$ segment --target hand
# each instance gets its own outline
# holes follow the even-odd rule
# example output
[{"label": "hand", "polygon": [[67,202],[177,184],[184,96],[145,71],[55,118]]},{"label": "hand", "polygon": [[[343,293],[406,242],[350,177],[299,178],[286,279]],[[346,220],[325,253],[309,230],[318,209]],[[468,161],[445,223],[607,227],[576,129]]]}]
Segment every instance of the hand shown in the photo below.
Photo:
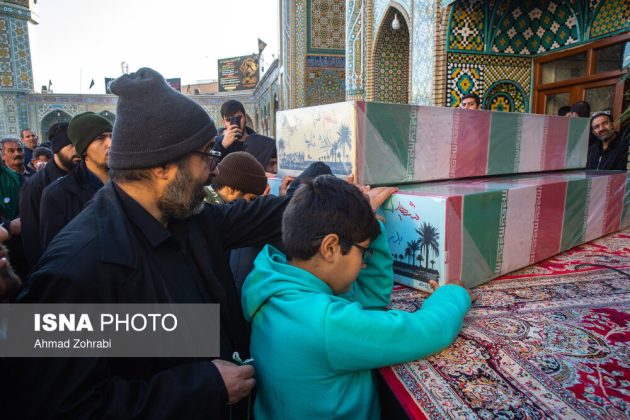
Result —
[{"label": "hand", "polygon": [[21,218],[12,219],[9,225],[9,233],[12,235],[20,235],[21,231]]},{"label": "hand", "polygon": [[372,208],[376,212],[383,203],[393,194],[399,190],[395,187],[377,187],[368,190],[365,194],[366,194]]},{"label": "hand", "polygon": [[295,177],[289,176],[284,176],[281,181],[279,188],[279,196],[285,196],[290,185],[295,179]]},{"label": "hand", "polygon": [[0,242],[3,242],[7,240],[11,237],[10,233],[8,231],[2,227],[0,227]]},{"label": "hand", "polygon": [[0,302],[7,298],[12,299],[20,288],[21,280],[13,271],[7,259],[5,258],[7,254],[7,248],[0,244]]},{"label": "hand", "polygon": [[[460,286],[464,288],[468,293],[471,300],[471,302],[476,302],[477,298],[476,294],[469,289],[463,284],[461,280],[455,279],[450,279],[445,282],[445,286],[447,284],[451,284]],[[434,291],[438,289],[440,287],[438,282],[434,280],[429,280],[429,284],[433,290]]]},{"label": "hand", "polygon": [[226,149],[230,147],[234,142],[243,139],[242,131],[238,125],[231,125],[224,130],[223,135],[224,136],[221,142],[222,146]]},{"label": "hand", "polygon": [[245,365],[239,366],[233,363],[222,360],[216,359],[212,361],[218,370],[225,384],[228,395],[228,404],[234,404],[248,396],[255,385],[254,372],[254,368],[249,365]]}]

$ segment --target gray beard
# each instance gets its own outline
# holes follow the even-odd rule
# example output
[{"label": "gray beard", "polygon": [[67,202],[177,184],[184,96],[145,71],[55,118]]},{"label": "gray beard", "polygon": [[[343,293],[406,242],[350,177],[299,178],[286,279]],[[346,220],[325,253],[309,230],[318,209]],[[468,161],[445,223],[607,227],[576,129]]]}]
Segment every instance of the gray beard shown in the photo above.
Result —
[{"label": "gray beard", "polygon": [[180,220],[188,218],[200,213],[204,207],[204,200],[206,195],[202,185],[195,185],[190,173],[186,167],[181,166],[177,175],[173,182],[167,186],[163,197],[158,203],[158,208],[160,209],[165,220],[174,219]]}]

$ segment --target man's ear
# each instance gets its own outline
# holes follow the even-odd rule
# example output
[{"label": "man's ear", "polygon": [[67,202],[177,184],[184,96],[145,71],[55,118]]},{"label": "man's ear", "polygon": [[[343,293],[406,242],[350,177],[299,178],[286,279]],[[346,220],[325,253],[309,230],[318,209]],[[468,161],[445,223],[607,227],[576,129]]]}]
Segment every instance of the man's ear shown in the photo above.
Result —
[{"label": "man's ear", "polygon": [[341,250],[340,241],[338,235],[334,233],[332,233],[325,236],[322,240],[319,249],[319,253],[322,258],[327,262],[334,262]]},{"label": "man's ear", "polygon": [[176,176],[177,166],[175,163],[168,163],[163,165],[151,168],[150,170],[153,175],[157,180],[168,181],[172,177]]}]

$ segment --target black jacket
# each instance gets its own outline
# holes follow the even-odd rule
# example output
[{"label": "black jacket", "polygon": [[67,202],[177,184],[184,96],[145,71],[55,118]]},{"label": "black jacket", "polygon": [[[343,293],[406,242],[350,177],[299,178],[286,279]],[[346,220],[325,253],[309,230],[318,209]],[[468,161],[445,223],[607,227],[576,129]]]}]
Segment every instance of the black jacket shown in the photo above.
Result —
[{"label": "black jacket", "polygon": [[43,169],[32,176],[22,185],[20,197],[21,236],[23,241],[24,251],[28,263],[29,269],[33,267],[38,260],[42,253],[40,241],[40,225],[39,220],[41,199],[44,188],[53,182],[67,174],[67,172],[56,164],[52,159]]},{"label": "black jacket", "polygon": [[589,147],[587,161],[586,169],[609,170],[627,170],[628,160],[628,155],[629,143],[628,139],[623,139],[618,132],[616,138],[609,143],[607,150],[603,151],[602,142],[598,140],[598,141]]},{"label": "black jacket", "polygon": [[277,158],[277,151],[275,141],[274,139],[258,134],[252,129],[246,126],[245,129],[248,134],[248,136],[245,141],[234,141],[228,148],[224,148],[222,142],[224,137],[222,134],[216,137],[213,150],[218,151],[222,154],[222,158],[233,152],[244,151],[253,155],[265,169],[268,165],[271,158]]},{"label": "black jacket", "polygon": [[[288,199],[269,196],[260,198],[248,205],[243,199],[229,205],[206,205],[203,212],[186,220],[171,222],[169,232],[179,231],[186,239],[191,257],[200,274],[198,283],[186,276],[176,279],[165,279],[152,258],[157,248],[148,244],[143,233],[129,220],[119,190],[110,182],[96,194],[92,203],[57,235],[34,269],[20,298],[21,302],[118,303],[189,303],[171,299],[173,295],[188,296],[196,302],[219,303],[221,307],[221,359],[231,360],[232,352],[238,351],[243,359],[249,355],[249,331],[225,256],[229,249],[260,244],[279,239],[281,216]],[[217,368],[208,360],[145,358],[81,358],[69,359],[51,358],[47,359],[15,359],[3,374],[11,383],[7,400],[20,418],[46,418],[50,416],[74,418],[172,418],[176,419],[247,418],[246,401],[236,405],[228,413],[227,393]]]},{"label": "black jacket", "polygon": [[89,180],[88,170],[83,161],[69,173],[69,174],[47,186],[43,191],[39,216],[40,226],[40,240],[41,252],[45,251],[48,245],[57,233],[82,211],[86,205],[100,188]]}]

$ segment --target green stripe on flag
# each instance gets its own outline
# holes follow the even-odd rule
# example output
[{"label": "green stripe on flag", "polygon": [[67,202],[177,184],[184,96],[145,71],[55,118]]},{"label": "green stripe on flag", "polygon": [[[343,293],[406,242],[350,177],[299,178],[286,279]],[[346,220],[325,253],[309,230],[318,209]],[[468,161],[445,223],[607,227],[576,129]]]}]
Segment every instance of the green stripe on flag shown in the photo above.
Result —
[{"label": "green stripe on flag", "polygon": [[386,180],[407,180],[409,176],[409,144],[415,145],[416,138],[410,139],[412,115],[417,115],[418,108],[407,105],[376,103],[370,102],[366,104],[365,155],[365,160],[366,176],[365,183],[377,183]]},{"label": "green stripe on flag", "polygon": [[[467,276],[471,279],[486,280],[495,277],[494,273],[497,261],[501,224],[501,213],[503,197],[502,191],[494,191],[463,196],[463,253],[462,270],[463,282]],[[471,286],[476,284],[465,283]]]},{"label": "green stripe on flag", "polygon": [[589,119],[585,118],[570,118],[566,158],[566,168],[581,168],[585,167],[588,148]]},{"label": "green stripe on flag", "polygon": [[495,112],[492,115],[489,144],[488,165],[487,175],[498,174],[513,173],[518,171],[518,152],[520,149],[520,141],[522,140],[520,136],[522,117],[519,113]]},{"label": "green stripe on flag", "polygon": [[588,204],[588,197],[589,179],[583,179],[581,180],[573,180],[568,182],[565,204],[563,226],[561,244],[561,251],[565,251],[583,243],[584,235],[586,228],[586,215]]}]

